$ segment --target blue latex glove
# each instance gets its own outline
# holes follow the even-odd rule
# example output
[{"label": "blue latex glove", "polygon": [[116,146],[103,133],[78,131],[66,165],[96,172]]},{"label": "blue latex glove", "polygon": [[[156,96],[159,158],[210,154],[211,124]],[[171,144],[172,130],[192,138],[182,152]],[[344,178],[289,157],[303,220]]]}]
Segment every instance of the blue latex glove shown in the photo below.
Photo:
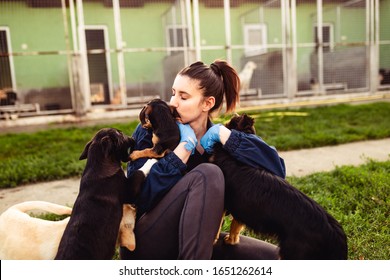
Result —
[{"label": "blue latex glove", "polygon": [[200,143],[201,145],[207,153],[212,153],[215,143],[220,142],[221,142],[219,133],[221,128],[222,124],[216,124],[211,127],[208,130],[202,138],[201,137]]},{"label": "blue latex glove", "polygon": [[192,153],[193,154],[197,145],[197,139],[195,134],[193,130],[189,124],[184,124],[177,122],[178,126],[179,126],[180,134],[181,137],[180,142],[186,142],[185,147],[187,151],[191,151]]}]

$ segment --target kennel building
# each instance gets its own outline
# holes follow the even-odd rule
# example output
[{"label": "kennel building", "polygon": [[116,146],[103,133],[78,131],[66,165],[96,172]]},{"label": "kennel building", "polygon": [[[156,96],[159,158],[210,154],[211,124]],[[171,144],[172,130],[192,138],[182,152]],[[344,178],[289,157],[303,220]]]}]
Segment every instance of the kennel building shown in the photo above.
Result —
[{"label": "kennel building", "polygon": [[0,121],[11,121],[17,118],[44,115],[62,115],[67,114],[79,116],[98,110],[108,111],[141,108],[146,101],[154,97],[169,100],[174,77],[181,68],[198,60],[209,63],[218,58],[228,60],[242,76],[241,104],[260,104],[265,101],[281,102],[296,99],[303,96],[312,97],[336,96],[360,93],[370,95],[389,91],[390,84],[390,0],[163,0],[0,0]]}]

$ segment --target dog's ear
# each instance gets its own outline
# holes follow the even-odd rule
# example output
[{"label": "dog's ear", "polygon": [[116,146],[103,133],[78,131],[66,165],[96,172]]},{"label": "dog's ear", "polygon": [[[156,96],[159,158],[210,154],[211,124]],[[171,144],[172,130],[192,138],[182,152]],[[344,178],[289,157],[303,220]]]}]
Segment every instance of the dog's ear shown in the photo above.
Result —
[{"label": "dog's ear", "polygon": [[252,134],[256,134],[255,128],[254,125],[255,121],[254,118],[253,118],[248,115],[244,113],[241,117],[240,123],[239,125],[244,132]]},{"label": "dog's ear", "polygon": [[111,155],[112,147],[113,143],[110,137],[108,136],[104,136],[100,141],[102,149],[103,152],[106,158],[110,156]]},{"label": "dog's ear", "polygon": [[79,158],[79,160],[83,160],[87,158],[90,145],[91,145],[93,140],[92,140],[88,142],[84,148],[83,152],[82,153]]},{"label": "dog's ear", "polygon": [[148,104],[149,105],[145,105],[143,109],[141,111],[139,115],[139,118],[141,123],[144,128],[148,128],[152,127],[149,117],[150,113],[151,115],[152,110],[151,106]]},{"label": "dog's ear", "polygon": [[145,105],[142,109],[139,114],[139,119],[142,125],[143,123],[144,125],[145,116],[145,112],[147,105]]},{"label": "dog's ear", "polygon": [[254,118],[252,117],[251,117],[245,113],[243,115],[243,119],[244,119],[247,125],[253,126],[255,122]]},{"label": "dog's ear", "polygon": [[226,127],[230,129],[234,129],[239,130],[238,128],[240,120],[242,119],[238,113],[234,113],[231,118],[225,125]]}]

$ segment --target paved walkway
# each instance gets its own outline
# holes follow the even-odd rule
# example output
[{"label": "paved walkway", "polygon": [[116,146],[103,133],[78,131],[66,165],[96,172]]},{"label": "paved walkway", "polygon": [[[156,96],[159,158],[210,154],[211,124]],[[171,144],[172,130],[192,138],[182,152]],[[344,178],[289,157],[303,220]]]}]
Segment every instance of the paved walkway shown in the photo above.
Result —
[{"label": "paved walkway", "polygon": [[[349,165],[359,165],[364,163],[369,159],[380,161],[385,161],[390,159],[390,138],[387,139],[359,142],[334,146],[298,150],[294,151],[280,152],[281,157],[285,160],[287,171],[287,176],[304,176],[316,172],[333,170],[336,166]],[[73,205],[78,193],[80,178],[68,179],[44,183],[30,185],[8,189],[0,189],[0,213],[12,205],[23,201],[32,200],[43,200],[69,206]]]}]

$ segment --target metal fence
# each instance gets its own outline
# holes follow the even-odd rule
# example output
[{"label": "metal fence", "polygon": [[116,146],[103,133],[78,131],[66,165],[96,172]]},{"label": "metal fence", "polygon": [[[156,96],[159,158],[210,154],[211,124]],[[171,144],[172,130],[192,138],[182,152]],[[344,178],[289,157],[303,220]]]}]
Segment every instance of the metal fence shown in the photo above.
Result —
[{"label": "metal fence", "polygon": [[43,114],[73,113],[81,115],[95,108],[118,109],[141,106],[146,100],[158,96],[169,101],[173,79],[181,68],[197,60],[209,63],[218,58],[229,60],[242,77],[241,100],[262,100],[272,98],[289,98],[357,92],[375,92],[389,89],[390,83],[390,13],[390,0],[319,0],[315,1],[295,0],[86,0],[0,0],[0,110],[2,118]]}]

